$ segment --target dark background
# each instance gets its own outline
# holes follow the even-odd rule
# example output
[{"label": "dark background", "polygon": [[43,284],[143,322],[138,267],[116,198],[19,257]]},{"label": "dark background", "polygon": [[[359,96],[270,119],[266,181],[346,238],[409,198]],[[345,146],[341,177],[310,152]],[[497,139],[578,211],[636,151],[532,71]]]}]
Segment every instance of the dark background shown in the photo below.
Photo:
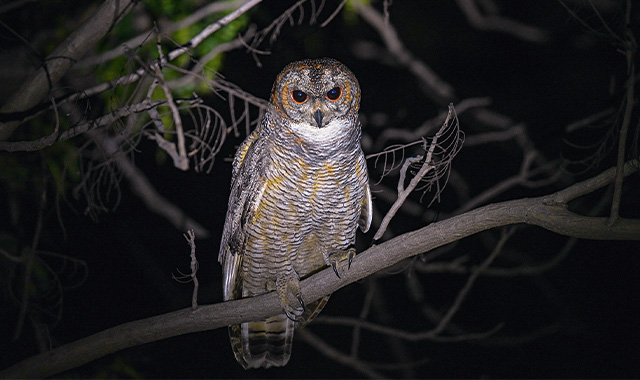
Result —
[{"label": "dark background", "polygon": [[[640,248],[636,242],[579,241],[561,265],[539,276],[504,278],[481,277],[453,321],[471,332],[483,332],[503,323],[499,333],[485,340],[444,343],[425,341],[406,343],[407,361],[428,360],[411,372],[387,371],[386,376],[438,378],[491,377],[640,377],[640,332],[638,323]],[[570,149],[566,141],[594,142],[606,135],[607,127],[591,129],[579,136],[565,134],[565,125],[620,103],[626,74],[625,61],[593,12],[581,2],[568,2],[597,32],[580,25],[558,1],[499,1],[502,16],[545,30],[549,38],[543,43],[527,42],[501,32],[474,30],[453,1],[397,1],[389,7],[390,21],[409,50],[455,88],[456,101],[472,97],[491,97],[491,109],[527,126],[530,139],[549,160],[591,154]],[[172,281],[171,274],[188,271],[189,249],[181,233],[164,220],[146,209],[123,182],[121,199],[115,211],[100,216],[97,223],[82,214],[82,204],[72,199],[61,206],[66,238],[52,206],[47,210],[39,249],[58,252],[86,261],[89,275],[81,286],[64,292],[62,319],[47,324],[53,346],[71,342],[113,326],[190,306],[192,285]],[[244,49],[226,54],[221,72],[226,80],[257,96],[267,99],[275,76],[289,62],[302,58],[328,56],[341,60],[356,74],[362,89],[361,112],[364,132],[375,139],[382,128],[413,128],[443,111],[418,88],[415,78],[389,56],[385,61],[363,59],[353,52],[358,41],[370,41],[385,51],[378,34],[359,18],[349,19],[340,14],[325,29],[306,21],[297,26],[286,25],[267,56],[260,57],[261,68]],[[234,360],[225,328],[174,338],[121,351],[61,375],[65,377],[296,377],[329,378],[362,377],[359,373],[325,357],[301,340],[295,340],[291,362],[282,369],[244,371]],[[167,161],[158,165],[154,143],[141,142],[135,161],[161,193],[210,231],[211,238],[197,240],[201,305],[222,301],[217,255],[229,191],[231,165],[229,161],[243,137],[229,139],[210,174],[178,171]],[[521,155],[511,142],[462,149],[452,167],[470,183],[474,196],[519,170]],[[372,321],[413,332],[433,328],[407,296],[404,272],[375,279],[391,315],[371,315]],[[5,296],[0,316],[0,369],[37,352],[29,325],[18,342],[11,341],[18,308]],[[531,265],[553,258],[566,239],[534,227],[519,229],[509,243],[513,250],[526,253]],[[427,292],[426,302],[444,313],[467,278],[463,275],[431,274],[419,278]],[[54,2],[56,14],[44,14],[32,3],[2,19],[13,26],[28,20],[52,31],[65,13],[70,19],[81,12],[77,3]],[[369,279],[336,292],[322,314],[358,316]],[[393,343],[384,336],[363,332],[361,360],[376,362],[398,362],[389,348]],[[352,334],[350,329],[313,323],[309,329],[339,349],[348,352]],[[638,175],[630,177],[624,194],[623,217],[640,217]],[[487,253],[476,236],[460,241],[443,260],[466,255],[481,261]],[[254,11],[251,21],[264,28],[290,4],[265,2]],[[583,180],[613,165],[615,154],[608,154],[596,168],[569,170],[564,176],[566,181]],[[538,189],[513,188],[492,201],[542,195],[561,188],[557,185]],[[621,30],[623,11],[615,2],[601,2],[612,6],[603,16],[615,31]],[[442,203],[432,207],[440,213],[452,212],[459,202],[450,186],[442,195]],[[399,234],[425,224],[400,214],[390,225]],[[461,116],[461,127],[468,136],[483,132],[483,126]],[[367,124],[376,113],[389,118],[383,127]],[[605,193],[605,189],[580,204],[585,211]],[[222,99],[209,95],[207,102],[223,110],[226,106]],[[319,19],[326,19],[338,3],[329,1]],[[360,251],[370,244],[372,233],[359,237]],[[634,8],[633,29],[637,34],[638,8]],[[373,182],[380,178],[379,170],[369,168]],[[0,217],[1,229],[12,230],[7,221]],[[489,231],[484,237],[496,238],[500,231]],[[0,210],[11,204],[4,196]],[[390,206],[380,203],[383,212]]]}]

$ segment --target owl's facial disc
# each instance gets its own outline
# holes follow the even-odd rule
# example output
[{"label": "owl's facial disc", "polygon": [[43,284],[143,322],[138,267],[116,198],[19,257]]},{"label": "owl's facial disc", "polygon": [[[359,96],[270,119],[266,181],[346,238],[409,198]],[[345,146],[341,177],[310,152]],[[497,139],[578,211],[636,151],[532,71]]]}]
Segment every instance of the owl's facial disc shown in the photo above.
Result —
[{"label": "owl's facial disc", "polygon": [[329,58],[294,62],[284,68],[277,78],[272,91],[271,103],[275,106],[277,111],[287,119],[293,122],[301,128],[310,129],[325,129],[330,126],[350,115],[357,115],[360,91],[358,83],[350,70],[337,61]]},{"label": "owl's facial disc", "polygon": [[289,92],[289,97],[290,107],[285,107],[285,111],[290,118],[299,121],[306,122],[311,126],[319,128],[323,128],[335,118],[341,116],[346,112],[341,109],[342,107],[336,102],[341,96],[342,92],[341,87],[337,86],[326,92],[311,88],[304,88],[304,90],[297,88]]}]

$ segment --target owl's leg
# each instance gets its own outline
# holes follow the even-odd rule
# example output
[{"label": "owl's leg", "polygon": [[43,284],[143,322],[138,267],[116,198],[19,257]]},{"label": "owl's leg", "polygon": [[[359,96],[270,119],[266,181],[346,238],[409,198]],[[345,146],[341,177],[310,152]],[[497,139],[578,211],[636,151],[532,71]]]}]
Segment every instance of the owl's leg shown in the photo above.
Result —
[{"label": "owl's leg", "polygon": [[305,305],[300,290],[299,277],[295,271],[291,271],[282,276],[278,276],[276,280],[276,290],[279,296],[282,308],[288,318],[295,322],[303,313],[305,309]]},{"label": "owl's leg", "polygon": [[356,253],[355,248],[351,246],[345,250],[340,250],[328,253],[325,258],[326,262],[331,266],[338,278],[342,278],[339,273],[345,271],[344,267],[348,262],[347,269],[350,269],[351,263]]}]

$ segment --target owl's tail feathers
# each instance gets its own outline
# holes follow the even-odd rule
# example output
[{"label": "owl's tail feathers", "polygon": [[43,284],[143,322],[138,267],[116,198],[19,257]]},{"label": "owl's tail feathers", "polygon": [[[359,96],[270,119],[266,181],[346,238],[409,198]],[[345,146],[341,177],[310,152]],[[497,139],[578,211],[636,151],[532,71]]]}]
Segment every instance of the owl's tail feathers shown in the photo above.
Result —
[{"label": "owl's tail feathers", "polygon": [[326,296],[309,304],[296,324],[284,314],[274,316],[262,321],[245,323],[230,326],[229,331],[232,348],[237,361],[244,369],[257,368],[281,367],[288,363],[291,353],[294,331],[294,327],[303,327],[317,316],[327,303],[330,296]]},{"label": "owl's tail feathers", "polygon": [[289,319],[284,313],[261,321],[245,323],[230,326],[229,331],[232,347],[236,359],[244,369],[255,368],[268,368],[273,366],[278,367],[286,365],[290,358],[294,331],[294,322]]}]

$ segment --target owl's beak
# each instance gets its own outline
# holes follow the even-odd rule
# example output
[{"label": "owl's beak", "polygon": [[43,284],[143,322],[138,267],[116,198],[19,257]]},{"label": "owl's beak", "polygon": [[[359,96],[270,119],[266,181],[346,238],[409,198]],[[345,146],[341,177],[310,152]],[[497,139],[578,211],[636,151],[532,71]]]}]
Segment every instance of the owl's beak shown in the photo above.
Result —
[{"label": "owl's beak", "polygon": [[321,110],[319,109],[314,112],[313,116],[317,124],[318,128],[322,128],[323,126],[322,122],[323,118],[323,114]]}]

